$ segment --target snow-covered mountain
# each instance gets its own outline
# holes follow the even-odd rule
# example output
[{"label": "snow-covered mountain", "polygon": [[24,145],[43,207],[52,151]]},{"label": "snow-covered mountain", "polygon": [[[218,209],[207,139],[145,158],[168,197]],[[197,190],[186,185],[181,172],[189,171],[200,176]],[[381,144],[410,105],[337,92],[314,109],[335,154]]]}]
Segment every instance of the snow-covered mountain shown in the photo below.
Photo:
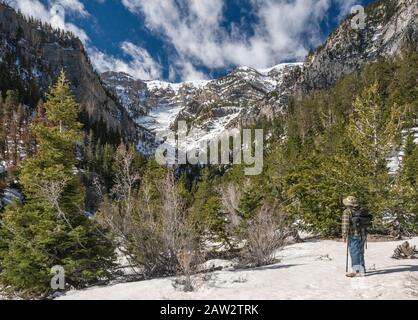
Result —
[{"label": "snow-covered mountain", "polygon": [[101,75],[103,81],[109,89],[113,90],[132,118],[141,126],[154,133],[176,127],[176,121],[185,120],[194,128],[195,137],[194,142],[209,140],[213,136],[221,134],[225,129],[237,126],[244,117],[251,115],[254,120],[257,116],[258,112],[251,114],[255,106],[261,103],[267,96],[284,92],[287,85],[287,78],[297,70],[301,69],[302,63],[288,63],[278,65],[268,69],[258,70],[248,67],[240,67],[223,77],[213,80],[191,81],[179,83],[171,83],[159,81],[146,81],[138,80],[125,73],[108,72]]},{"label": "snow-covered mountain", "polygon": [[176,121],[185,120],[195,128],[195,141],[199,142],[221,133],[227,128],[248,126],[262,119],[272,119],[279,113],[286,111],[290,98],[296,95],[305,95],[313,90],[329,88],[345,74],[361,69],[365,64],[375,61],[380,57],[390,57],[399,54],[406,48],[418,50],[418,8],[416,0],[378,0],[365,9],[367,16],[365,27],[361,29],[352,29],[350,17],[343,21],[324,43],[307,57],[304,63],[281,64],[268,69],[258,70],[248,67],[240,67],[223,77],[208,81],[187,82],[174,84],[160,81],[145,81],[137,80],[126,74],[113,72],[102,74],[102,78],[107,87],[115,92],[119,99],[136,123],[154,133],[176,127]]},{"label": "snow-covered mountain", "polygon": [[304,95],[316,89],[324,89],[330,87],[345,74],[361,69],[364,65],[381,57],[388,57],[399,54],[405,48],[418,49],[418,9],[416,0],[377,0],[366,8],[367,18],[365,28],[356,30],[351,27],[351,16],[344,20],[322,45],[309,55],[303,64],[281,64],[268,69],[258,70],[248,67],[241,67],[218,79],[178,83],[174,84],[160,81],[141,81],[125,73],[107,72],[98,77],[94,71],[82,43],[70,33],[64,33],[38,21],[28,20],[5,5],[0,5],[0,20],[11,22],[0,26],[0,34],[3,40],[0,44],[0,60],[8,75],[5,87],[10,83],[21,88],[34,101],[44,94],[63,67],[73,85],[73,91],[82,108],[85,129],[93,128],[97,131],[109,131],[110,135],[120,135],[124,141],[135,141],[143,153],[151,154],[156,145],[154,137],[156,132],[175,127],[178,120],[185,120],[196,128],[200,141],[217,134],[228,128],[249,126],[262,119],[271,119],[281,112],[285,112],[291,98],[296,95]]},{"label": "snow-covered mountain", "polygon": [[351,16],[343,21],[340,25],[328,38],[325,42],[306,58],[304,66],[304,72],[299,82],[299,89],[304,93],[314,89],[325,89],[332,85],[345,74],[361,69],[365,64],[375,61],[381,57],[391,57],[399,54],[405,49],[418,50],[418,2],[414,0],[377,0],[365,8],[366,19],[364,28],[356,29],[351,28]]},{"label": "snow-covered mountain", "polygon": [[22,96],[26,96],[30,106],[35,107],[39,100],[48,90],[51,84],[53,84],[61,70],[65,70],[67,78],[71,81],[73,92],[82,109],[84,124],[89,127],[96,127],[103,126],[105,130],[114,135],[121,135],[127,140],[137,139],[137,128],[120,105],[115,102],[112,96],[106,91],[91,64],[86,51],[81,41],[72,34],[58,29],[54,29],[49,25],[36,20],[25,17],[4,3],[0,3],[0,64],[1,68],[0,91],[11,89],[19,89]]}]

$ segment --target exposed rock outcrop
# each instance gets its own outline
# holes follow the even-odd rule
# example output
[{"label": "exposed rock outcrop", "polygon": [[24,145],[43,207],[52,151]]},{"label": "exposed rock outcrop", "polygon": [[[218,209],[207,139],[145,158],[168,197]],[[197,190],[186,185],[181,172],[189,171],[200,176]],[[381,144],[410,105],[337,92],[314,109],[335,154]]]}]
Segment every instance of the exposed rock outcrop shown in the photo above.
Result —
[{"label": "exposed rock outcrop", "polygon": [[103,122],[109,131],[120,133],[124,138],[137,139],[137,126],[130,118],[123,107],[105,89],[98,75],[91,66],[89,59],[80,40],[69,33],[54,29],[35,20],[26,18],[5,5],[0,4],[0,65],[2,70],[6,70],[11,79],[18,79],[23,90],[34,96],[36,91],[43,95],[56,79],[62,68],[73,85],[73,92],[82,109],[88,116],[90,123]]},{"label": "exposed rock outcrop", "polygon": [[391,57],[400,53],[407,48],[418,50],[418,2],[414,0],[377,0],[366,8],[365,28],[353,29],[351,25],[352,17],[348,17],[328,38],[325,43],[314,52],[308,56],[304,64],[304,70],[298,84],[299,91],[306,93],[312,90],[328,88],[345,74],[358,70],[366,64],[376,60],[380,57]]}]

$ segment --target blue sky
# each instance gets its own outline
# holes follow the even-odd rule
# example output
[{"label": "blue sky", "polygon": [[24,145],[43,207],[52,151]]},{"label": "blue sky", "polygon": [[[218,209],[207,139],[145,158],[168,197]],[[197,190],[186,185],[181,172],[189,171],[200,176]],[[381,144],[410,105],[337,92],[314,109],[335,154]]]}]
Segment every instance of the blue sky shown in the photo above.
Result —
[{"label": "blue sky", "polygon": [[352,5],[367,5],[372,0],[9,0],[10,4],[24,13],[52,23],[54,26],[74,31],[84,43],[96,68],[100,71],[113,70],[127,72],[140,79],[160,79],[174,82],[217,77],[226,73],[236,66],[246,65],[257,68],[266,68],[282,62],[302,61],[310,49],[318,46],[337,25],[340,20],[349,13]]}]

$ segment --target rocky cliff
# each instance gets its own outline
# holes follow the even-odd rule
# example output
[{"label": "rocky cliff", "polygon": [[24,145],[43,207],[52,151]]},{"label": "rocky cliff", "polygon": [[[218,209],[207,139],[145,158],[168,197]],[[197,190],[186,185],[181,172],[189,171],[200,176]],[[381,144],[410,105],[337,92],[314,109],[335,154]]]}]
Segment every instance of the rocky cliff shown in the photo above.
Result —
[{"label": "rocky cliff", "polygon": [[322,45],[309,55],[303,64],[285,64],[264,70],[257,70],[246,67],[239,68],[219,79],[194,83],[171,84],[157,81],[147,82],[134,79],[127,74],[108,73],[101,76],[109,89],[114,91],[130,114],[137,122],[154,132],[174,127],[177,120],[188,120],[202,137],[211,137],[230,127],[248,126],[261,119],[270,119],[285,111],[291,97],[330,87],[345,74],[361,69],[366,64],[372,62],[381,57],[390,57],[401,53],[405,49],[418,50],[418,6],[416,0],[377,0],[365,9],[366,16],[364,28],[354,29],[351,22],[354,16],[347,17]]},{"label": "rocky cliff", "polygon": [[120,134],[126,138],[136,139],[138,131],[136,124],[132,121],[125,110],[103,86],[99,77],[93,69],[83,46],[79,39],[68,33],[53,29],[49,26],[38,21],[27,19],[5,5],[0,4],[0,68],[2,75],[10,80],[11,84],[6,81],[2,81],[0,90],[8,89],[9,84],[15,87],[18,83],[21,90],[33,98],[36,94],[42,96],[56,79],[62,68],[73,85],[73,92],[82,109],[88,117],[88,122],[92,124],[99,122],[105,125],[108,131]]},{"label": "rocky cliff", "polygon": [[365,64],[374,61],[380,57],[389,57],[399,54],[404,49],[418,50],[418,2],[414,0],[377,0],[365,9],[365,28],[353,29],[351,25],[353,16],[347,18],[341,24],[316,51],[308,56],[304,64],[304,70],[298,84],[298,88],[305,93],[315,89],[327,88],[332,85],[343,75],[362,68]]},{"label": "rocky cliff", "polygon": [[[155,133],[176,127],[176,121],[185,120],[195,128],[196,143],[209,138],[229,128],[249,123],[261,117],[271,117],[285,104],[284,97],[293,88],[301,69],[301,63],[291,63],[283,64],[264,70],[258,70],[247,67],[240,67],[223,77],[208,81],[185,82],[176,84],[158,81],[145,81],[137,80],[124,73],[108,72],[101,75],[103,81],[109,89],[115,93],[133,119],[140,125]],[[273,98],[274,102],[267,103]]]},{"label": "rocky cliff", "polygon": [[[123,73],[109,72],[98,76],[93,69],[81,42],[72,35],[23,17],[7,6],[0,4],[0,73],[6,70],[9,78],[32,96],[45,93],[63,67],[72,83],[75,95],[90,123],[103,123],[109,131],[119,133],[124,137],[137,142],[139,150],[149,154],[155,144],[153,133],[175,127],[177,120],[185,120],[198,129],[200,135],[208,137],[215,135],[230,127],[248,126],[261,119],[270,119],[285,111],[289,101],[294,94],[307,94],[313,90],[327,88],[335,83],[342,75],[361,69],[364,65],[381,57],[390,57],[398,54],[407,48],[418,50],[418,8],[416,0],[378,0],[366,8],[365,28],[353,29],[351,25],[352,16],[345,19],[323,44],[308,56],[303,64],[283,64],[264,70],[257,70],[247,67],[240,67],[221,78],[208,81],[189,82],[174,84],[158,81],[142,81]],[[0,78],[0,87],[4,81]]]}]

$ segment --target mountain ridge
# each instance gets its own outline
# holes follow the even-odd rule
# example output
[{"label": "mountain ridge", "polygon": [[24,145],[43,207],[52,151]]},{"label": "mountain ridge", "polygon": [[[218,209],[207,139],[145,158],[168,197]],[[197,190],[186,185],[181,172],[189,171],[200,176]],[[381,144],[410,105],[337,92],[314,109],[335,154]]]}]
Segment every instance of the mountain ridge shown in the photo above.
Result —
[{"label": "mountain ridge", "polygon": [[65,71],[67,77],[72,84],[73,93],[81,107],[81,111],[85,113],[86,122],[93,126],[103,123],[106,129],[114,134],[118,134],[129,139],[136,139],[137,129],[135,125],[127,115],[124,109],[105,89],[98,75],[91,65],[90,60],[81,41],[72,34],[58,29],[54,29],[49,25],[24,16],[5,4],[0,3],[0,36],[1,40],[0,49],[0,60],[1,68],[8,77],[13,80],[8,83],[0,83],[0,90],[10,89],[10,83],[16,85],[18,81],[20,89],[33,97],[32,108],[37,102],[38,97],[43,97],[58,76],[61,69]]},{"label": "mountain ridge", "polygon": [[[158,107],[174,105],[178,114],[169,127],[174,128],[177,121],[184,120],[196,126],[203,134],[209,132],[213,126],[229,115],[224,107],[239,107],[229,116],[233,119],[225,121],[224,128],[250,126],[260,120],[265,119],[270,120],[286,110],[292,97],[302,96],[316,90],[326,89],[334,84],[346,74],[359,70],[365,65],[382,57],[389,58],[401,53],[405,49],[411,47],[418,51],[418,7],[413,0],[379,0],[366,7],[365,11],[367,15],[364,28],[356,30],[351,27],[352,16],[347,16],[323,44],[307,56],[303,64],[284,64],[263,70],[258,70],[248,67],[239,67],[223,77],[207,81],[197,88],[187,85],[187,83],[175,84],[164,83],[164,86],[154,88],[154,95],[150,94],[148,98],[151,102],[136,115],[140,118],[150,115],[154,119],[159,116],[154,112]],[[129,98],[132,88],[119,85],[117,94],[124,101],[135,100]],[[110,89],[115,89],[116,85],[105,76],[104,81]],[[132,112],[138,107],[133,102],[124,106]],[[142,90],[146,90],[147,84],[143,82]],[[147,129],[155,130],[155,124]],[[166,129],[167,125],[166,120],[162,129]],[[270,77],[261,82],[262,77]],[[147,120],[141,124],[147,126]],[[273,85],[269,89],[269,82]],[[127,95],[123,95],[125,89]]]}]

